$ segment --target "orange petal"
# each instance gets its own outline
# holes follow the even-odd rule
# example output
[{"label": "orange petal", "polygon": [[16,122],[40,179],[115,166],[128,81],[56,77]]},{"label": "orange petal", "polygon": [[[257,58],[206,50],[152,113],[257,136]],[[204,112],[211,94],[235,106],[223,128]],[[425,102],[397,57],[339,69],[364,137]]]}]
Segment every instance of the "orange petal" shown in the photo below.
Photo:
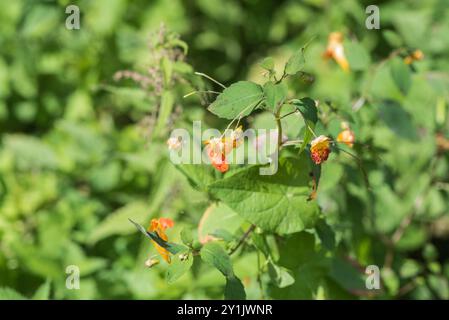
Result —
[{"label": "orange petal", "polygon": [[218,170],[222,173],[224,173],[228,171],[229,167],[229,166],[226,162],[222,161],[223,162],[219,163],[212,162],[212,165]]},{"label": "orange petal", "polygon": [[174,226],[174,223],[172,219],[168,218],[159,218],[159,222],[160,226],[164,229],[170,228]]},{"label": "orange petal", "polygon": [[349,63],[345,57],[344,55],[338,55],[340,56],[335,56],[335,59],[336,61],[345,72],[348,72],[350,70]]},{"label": "orange petal", "polygon": [[168,263],[170,263],[171,262],[170,253],[164,248],[159,245],[153,241],[152,241],[154,246],[163,259]]}]

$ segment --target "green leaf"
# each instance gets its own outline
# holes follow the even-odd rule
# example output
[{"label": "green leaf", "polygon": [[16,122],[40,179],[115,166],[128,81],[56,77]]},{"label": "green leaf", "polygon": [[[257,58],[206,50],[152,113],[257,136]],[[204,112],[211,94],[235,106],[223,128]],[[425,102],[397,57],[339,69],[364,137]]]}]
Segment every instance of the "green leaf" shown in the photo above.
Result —
[{"label": "green leaf", "polygon": [[308,262],[311,257],[315,254],[315,239],[314,235],[308,232],[303,231],[290,235],[281,243],[279,247],[280,255],[279,261],[277,261],[277,264],[291,270],[295,269],[299,267],[303,264]]},{"label": "green leaf", "polygon": [[284,83],[276,84],[272,82],[267,82],[264,86],[264,91],[266,99],[266,109],[270,110],[271,112],[275,112],[278,106],[282,104],[285,100],[287,98],[288,88]]},{"label": "green leaf", "polygon": [[389,30],[384,30],[382,33],[383,36],[389,44],[393,47],[399,47],[403,45],[403,41],[401,37],[396,32]]},{"label": "green leaf", "polygon": [[260,62],[260,66],[264,69],[268,71],[272,71],[274,68],[274,61],[272,57],[266,57]]},{"label": "green leaf", "polygon": [[280,288],[276,286],[271,286],[271,296],[276,299],[313,299],[317,298],[320,289],[328,274],[328,259],[320,252],[315,250],[315,240],[314,235],[306,232],[301,232],[289,236],[279,243],[279,251],[280,257],[276,264],[287,269],[292,271],[292,274],[295,281],[290,285]]},{"label": "green leaf", "polygon": [[189,228],[183,228],[180,234],[182,242],[187,245],[191,246],[193,243],[194,238],[192,232],[193,234],[193,230]]},{"label": "green leaf", "polygon": [[303,47],[297,51],[290,57],[285,66],[285,73],[289,75],[293,75],[300,71],[304,67],[305,63],[305,58],[304,54],[306,46]]},{"label": "green leaf", "polygon": [[232,119],[249,115],[258,104],[259,104],[263,97],[263,91],[261,86],[249,81],[239,81],[226,88],[208,108],[209,111],[222,118]]},{"label": "green leaf", "polygon": [[192,254],[186,254],[188,255],[184,258],[186,259],[181,260],[179,256],[175,256],[172,260],[170,265],[168,267],[166,275],[167,281],[170,284],[174,282],[184,275],[185,273],[189,271],[192,266],[193,262],[193,258]]},{"label": "green leaf", "polygon": [[402,278],[409,278],[417,276],[422,270],[422,266],[416,261],[411,259],[407,259],[405,260],[404,260],[400,267],[399,273]]},{"label": "green leaf", "polygon": [[230,258],[229,256],[222,246],[216,242],[209,242],[204,245],[200,252],[202,260],[218,269],[226,278],[225,294],[224,292],[225,299],[236,300],[242,300],[246,298],[246,294],[243,285],[240,280],[235,276]]},{"label": "green leaf", "polygon": [[195,188],[201,191],[206,191],[209,184],[215,181],[215,169],[211,165],[199,164],[198,165],[192,164],[183,164],[175,166],[182,174],[186,176],[190,185]]},{"label": "green leaf", "polygon": [[23,296],[23,295],[11,288],[7,287],[0,287],[0,300],[26,300],[27,298]]},{"label": "green leaf", "polygon": [[350,292],[355,291],[361,291],[366,290],[366,286],[365,282],[366,276],[363,270],[358,270],[352,265],[348,262],[340,258],[334,258],[331,264],[330,275],[338,284]]},{"label": "green leaf", "polygon": [[322,246],[328,250],[334,250],[336,245],[335,237],[335,233],[332,229],[326,222],[324,219],[320,219],[316,225],[316,232],[320,240],[321,240]]},{"label": "green leaf", "polygon": [[3,150],[10,152],[14,158],[13,160],[19,169],[56,169],[58,166],[58,161],[57,156],[51,147],[42,140],[30,135],[18,134],[9,134],[3,136]]},{"label": "green leaf", "polygon": [[291,102],[297,109],[301,114],[303,118],[305,124],[303,138],[303,142],[299,151],[299,155],[303,152],[308,143],[312,140],[313,136],[312,130],[314,130],[316,122],[318,121],[318,116],[315,101],[311,99],[306,97],[301,99],[293,99]]},{"label": "green leaf", "polygon": [[227,300],[244,300],[246,299],[246,295],[243,284],[242,283],[237,277],[233,276],[226,278],[226,284],[224,294],[224,298]]},{"label": "green leaf", "polygon": [[172,40],[171,38],[169,44],[173,47],[179,47],[183,50],[183,54],[186,55],[187,55],[188,51],[188,44],[180,39],[178,38],[173,38]]},{"label": "green leaf", "polygon": [[259,167],[255,166],[211,184],[208,189],[215,197],[221,200],[241,216],[264,230],[285,234],[296,232],[313,226],[320,211],[315,201],[307,201],[310,193],[309,183],[311,168],[310,163],[304,155],[300,160],[289,158],[280,159],[278,171],[275,175],[268,176],[259,174]]},{"label": "green leaf", "polygon": [[130,217],[140,221],[150,218],[158,211],[161,205],[166,199],[168,193],[172,192],[172,188],[174,177],[176,172],[173,168],[172,165],[167,163],[166,165],[159,167],[158,178],[159,182],[158,187],[153,194],[150,201],[150,205],[143,201],[138,200],[131,202],[111,213],[94,229],[87,239],[88,243],[93,244],[107,237],[114,235],[123,235],[132,233],[134,229],[126,220]]},{"label": "green leaf", "polygon": [[365,70],[369,67],[370,63],[370,57],[368,51],[360,43],[354,42],[349,42],[345,44],[347,57],[351,70]]},{"label": "green leaf", "polygon": [[314,100],[310,98],[306,97],[307,98],[297,99],[293,99],[291,102],[303,116],[304,120],[314,124],[315,125],[318,120],[318,117],[316,105]]},{"label": "green leaf", "polygon": [[164,86],[168,87],[170,84],[173,72],[173,65],[169,58],[167,57],[163,57],[162,62],[161,62],[164,79]]},{"label": "green leaf", "polygon": [[262,232],[262,234],[255,232],[253,232],[251,236],[252,241],[255,247],[264,254],[266,258],[267,258],[271,257],[271,251],[267,242],[265,235]]},{"label": "green leaf", "polygon": [[380,117],[390,129],[397,135],[408,140],[415,141],[418,137],[417,129],[409,112],[404,109],[399,103],[393,100],[383,100],[385,101],[380,101],[379,110]]},{"label": "green leaf", "polygon": [[448,300],[449,298],[449,285],[448,281],[444,276],[438,275],[430,275],[427,277],[427,281],[429,285],[437,295],[439,299]]},{"label": "green leaf", "polygon": [[201,256],[202,260],[218,269],[225,277],[230,277],[234,276],[234,274],[231,261],[229,256],[225,250],[221,245],[216,242],[212,241],[205,244],[201,250]]},{"label": "green leaf", "polygon": [[243,220],[237,213],[223,203],[219,202],[218,204],[212,204],[208,207],[204,213],[200,223],[198,227],[198,234],[200,241],[204,241],[208,235],[217,236],[217,231],[221,229],[228,232],[228,233],[233,234],[242,226]]},{"label": "green leaf", "polygon": [[270,276],[270,278],[273,284],[280,288],[283,288],[292,285],[295,281],[294,275],[293,275],[291,271],[283,267],[275,265],[274,263],[270,262],[268,265],[268,272]]},{"label": "green leaf", "polygon": [[158,114],[156,125],[154,130],[154,134],[155,136],[159,136],[166,127],[171,113],[172,112],[175,100],[172,92],[167,90],[163,92],[161,99],[161,105]]},{"label": "green leaf", "polygon": [[401,92],[405,95],[407,94],[411,86],[412,80],[411,76],[411,72],[409,66],[404,63],[400,58],[396,58],[391,61],[390,72],[395,84]]},{"label": "green leaf", "polygon": [[390,268],[383,268],[380,273],[383,280],[383,282],[386,288],[391,295],[396,295],[399,289],[400,283],[400,281],[395,271]]},{"label": "green leaf", "polygon": [[48,300],[50,296],[51,285],[49,280],[48,279],[45,283],[40,286],[34,294],[32,298],[34,300]]},{"label": "green leaf", "polygon": [[116,235],[117,234],[121,235],[130,233],[133,229],[126,221],[130,216],[140,220],[145,218],[149,213],[149,206],[142,201],[138,201],[134,202],[131,202],[115,211],[105,218],[103,222],[97,226],[89,236],[88,241],[91,245],[99,241],[112,235]]},{"label": "green leaf", "polygon": [[228,231],[224,229],[215,229],[210,235],[218,239],[225,240],[223,241],[229,242],[234,240],[238,238],[237,237]]}]

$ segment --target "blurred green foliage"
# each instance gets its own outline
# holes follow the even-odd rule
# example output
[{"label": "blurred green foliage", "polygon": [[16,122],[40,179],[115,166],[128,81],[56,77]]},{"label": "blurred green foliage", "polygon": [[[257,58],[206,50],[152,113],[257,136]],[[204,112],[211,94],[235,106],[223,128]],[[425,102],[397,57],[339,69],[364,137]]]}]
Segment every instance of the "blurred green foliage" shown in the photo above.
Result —
[{"label": "blurred green foliage", "polygon": [[[278,73],[290,55],[312,38],[306,53],[305,71],[314,77],[312,84],[293,76],[286,81],[296,97],[309,96],[320,101],[320,121],[315,133],[337,136],[342,116],[349,121],[359,143],[354,150],[362,160],[372,192],[368,192],[356,161],[341,152],[335,152],[322,167],[318,201],[326,218],[312,232],[300,232],[278,241],[269,273],[262,276],[267,298],[379,298],[449,299],[449,115],[449,8],[445,0],[413,1],[380,1],[381,30],[365,29],[365,8],[371,1],[341,0],[272,1],[254,0],[167,0],[80,0],[81,30],[65,29],[65,8],[71,1],[1,1],[0,7],[0,298],[123,299],[222,298],[226,279],[216,270],[193,259],[192,271],[170,284],[165,281],[167,265],[162,263],[149,270],[143,264],[155,252],[149,241],[136,232],[128,217],[145,224],[154,216],[170,217],[176,222],[169,239],[180,243],[180,232],[184,227],[196,229],[209,202],[206,194],[196,191],[168,160],[165,143],[169,127],[166,120],[179,127],[191,127],[192,120],[202,119],[208,127],[224,128],[226,123],[209,114],[199,98],[181,98],[202,83],[192,73],[190,65],[227,85],[242,78],[261,83],[263,70],[258,62],[270,55]],[[112,78],[117,71],[128,69],[144,72],[157,62],[149,54],[148,44],[162,22],[180,35],[189,48],[186,63],[175,64],[173,72],[187,81],[173,81],[161,95]],[[232,258],[233,272],[244,282],[247,298],[261,298],[258,281],[258,256],[252,248],[271,251],[278,236],[254,234],[250,246]],[[352,72],[344,74],[334,62],[322,60],[329,33],[339,30],[346,35],[345,46]],[[218,206],[204,227],[213,230],[214,225],[224,229],[231,238],[241,236],[247,226],[242,220],[220,218],[231,210]],[[377,264],[382,270],[384,291],[364,295],[364,272],[355,267]],[[421,49],[426,57],[409,68],[397,57],[387,58],[400,48]],[[76,264],[81,270],[81,290],[67,290],[65,268]],[[248,116],[245,126],[264,127],[270,122],[265,113]],[[161,101],[165,101],[165,119],[158,126],[148,114],[156,111]],[[289,137],[297,136],[302,125],[294,122],[286,123]],[[151,140],[145,136],[155,126]]]}]

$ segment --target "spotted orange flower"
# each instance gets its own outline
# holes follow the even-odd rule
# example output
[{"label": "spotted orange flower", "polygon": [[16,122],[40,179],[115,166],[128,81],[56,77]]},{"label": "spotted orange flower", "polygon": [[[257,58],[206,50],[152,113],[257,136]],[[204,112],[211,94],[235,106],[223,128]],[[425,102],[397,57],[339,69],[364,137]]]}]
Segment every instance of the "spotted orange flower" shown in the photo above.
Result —
[{"label": "spotted orange flower", "polygon": [[[160,218],[158,219],[152,219],[148,231],[152,232],[156,232],[159,237],[165,241],[168,241],[168,237],[165,233],[165,229],[173,227],[174,223],[171,219],[167,218]],[[167,263],[171,262],[169,251],[164,248],[155,242],[153,240],[152,242],[158,252]]]},{"label": "spotted orange flower", "polygon": [[349,63],[345,55],[343,43],[343,34],[340,32],[332,32],[329,36],[328,40],[328,44],[324,56],[327,58],[333,58],[340,66],[345,72],[349,72]]},{"label": "spotted orange flower", "polygon": [[404,62],[407,64],[411,64],[415,61],[419,61],[423,59],[424,59],[424,55],[422,51],[420,50],[416,50],[404,58]]},{"label": "spotted orange flower", "polygon": [[205,142],[206,144],[206,151],[212,165],[218,170],[223,173],[227,171],[229,169],[229,165],[226,161],[225,144],[223,142],[221,138],[214,138]]},{"label": "spotted orange flower", "polygon": [[330,138],[327,137],[323,135],[321,135],[313,140],[312,140],[310,149],[311,153],[311,157],[313,161],[317,164],[320,164],[328,159],[328,157],[331,151],[330,148]]},{"label": "spotted orange flower", "polygon": [[352,148],[355,140],[355,136],[353,131],[350,128],[348,124],[349,123],[343,122],[341,126],[342,126],[343,131],[340,132],[337,137],[337,142],[340,142],[345,144]]},{"label": "spotted orange flower", "polygon": [[206,151],[212,165],[218,170],[223,173],[229,170],[229,165],[226,160],[226,155],[234,149],[241,145],[243,142],[243,132],[241,126],[236,129],[232,131],[230,135],[225,137],[219,138],[213,138],[205,142],[206,146]]}]

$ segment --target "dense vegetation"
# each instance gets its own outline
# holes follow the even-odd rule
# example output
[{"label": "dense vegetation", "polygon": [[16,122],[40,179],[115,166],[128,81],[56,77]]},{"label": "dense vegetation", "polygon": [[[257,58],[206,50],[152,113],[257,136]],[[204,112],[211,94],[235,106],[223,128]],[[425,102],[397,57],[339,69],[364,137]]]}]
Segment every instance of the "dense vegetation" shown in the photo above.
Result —
[{"label": "dense vegetation", "polygon": [[[413,1],[377,1],[382,19],[379,31],[365,28],[367,1],[346,0],[334,1],[191,0],[114,0],[76,1],[81,11],[81,30],[65,29],[65,8],[70,1],[18,1],[0,2],[0,298],[103,299],[218,299],[225,298],[272,299],[449,299],[449,33],[449,8],[445,0]],[[256,165],[174,165],[169,159],[167,141],[173,128],[191,129],[194,120],[201,120],[204,128],[232,128],[281,128],[279,172],[271,176],[261,176]],[[381,290],[367,290],[365,266],[378,265],[381,273]],[[68,290],[66,266],[77,265],[81,273],[80,290]],[[347,65],[328,47],[333,34],[344,49]],[[128,219],[149,228],[145,238]],[[324,149],[316,149],[318,137],[326,137]]]}]

